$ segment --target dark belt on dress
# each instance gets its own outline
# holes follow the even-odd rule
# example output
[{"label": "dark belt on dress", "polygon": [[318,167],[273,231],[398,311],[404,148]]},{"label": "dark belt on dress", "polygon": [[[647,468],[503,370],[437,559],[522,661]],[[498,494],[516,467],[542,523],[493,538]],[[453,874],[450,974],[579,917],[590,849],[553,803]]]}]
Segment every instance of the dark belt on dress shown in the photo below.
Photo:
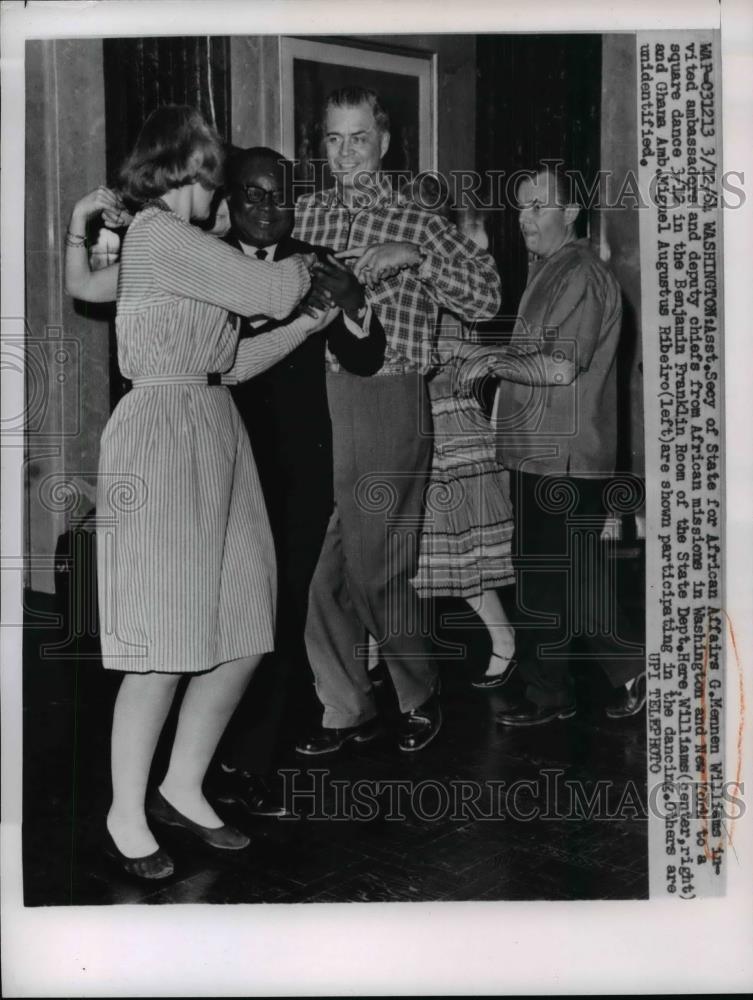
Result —
[{"label": "dark belt on dress", "polygon": [[218,386],[230,384],[229,382],[223,382],[223,374],[218,372],[212,372],[203,374],[183,374],[179,373],[171,374],[137,376],[130,380],[130,388],[177,385]]}]

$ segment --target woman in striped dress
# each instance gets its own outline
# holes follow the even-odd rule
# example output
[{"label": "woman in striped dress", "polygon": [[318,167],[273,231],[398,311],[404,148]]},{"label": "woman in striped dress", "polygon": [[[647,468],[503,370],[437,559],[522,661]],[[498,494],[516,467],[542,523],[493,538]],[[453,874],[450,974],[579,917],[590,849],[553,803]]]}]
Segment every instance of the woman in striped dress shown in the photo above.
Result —
[{"label": "woman in striped dress", "polygon": [[[124,201],[138,211],[125,237],[119,268],[116,324],[120,370],[134,385],[117,406],[103,433],[98,476],[97,529],[100,627],[104,667],[125,672],[115,705],[112,735],[113,801],[106,820],[110,851],[127,871],[151,879],[171,875],[174,865],[153,835],[146,818],[187,829],[211,847],[233,850],[247,846],[247,836],[223,824],[202,793],[202,781],[216,745],[261,656],[273,648],[275,559],[265,506],[248,439],[229,391],[213,373],[226,373],[231,383],[269,367],[332,317],[303,315],[270,333],[237,344],[237,325],[228,313],[284,318],[309,288],[308,261],[297,256],[280,263],[265,263],[245,256],[189,224],[208,216],[214,191],[221,182],[222,152],[217,135],[192,108],[163,106],[148,119],[121,174]],[[114,207],[114,196],[102,188],[76,204],[66,240],[66,275],[69,292],[92,301],[112,298],[113,270],[90,273],[84,239],[87,216]],[[155,748],[180,678],[193,674],[185,692],[167,773],[144,810],[147,782]]]}]

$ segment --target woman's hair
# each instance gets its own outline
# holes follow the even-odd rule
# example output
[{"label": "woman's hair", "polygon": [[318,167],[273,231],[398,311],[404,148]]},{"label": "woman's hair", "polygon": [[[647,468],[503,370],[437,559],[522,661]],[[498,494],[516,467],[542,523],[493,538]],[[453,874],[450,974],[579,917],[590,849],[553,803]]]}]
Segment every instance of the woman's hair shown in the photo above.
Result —
[{"label": "woman's hair", "polygon": [[160,197],[168,191],[197,181],[209,191],[222,185],[224,156],[222,144],[215,130],[207,124],[199,112],[190,106],[180,105],[166,105],[156,109],[144,123],[132,151],[120,169],[119,184],[123,200],[130,209],[137,209],[151,199]]}]

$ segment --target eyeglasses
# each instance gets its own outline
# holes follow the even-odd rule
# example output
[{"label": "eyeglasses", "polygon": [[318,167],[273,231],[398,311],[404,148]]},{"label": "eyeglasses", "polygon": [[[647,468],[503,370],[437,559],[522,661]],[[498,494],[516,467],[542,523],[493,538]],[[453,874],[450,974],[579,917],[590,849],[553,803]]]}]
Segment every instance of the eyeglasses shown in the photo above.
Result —
[{"label": "eyeglasses", "polygon": [[269,199],[275,206],[280,207],[286,204],[286,193],[278,189],[269,191],[252,184],[246,184],[242,186],[247,203],[255,205],[260,205]]}]

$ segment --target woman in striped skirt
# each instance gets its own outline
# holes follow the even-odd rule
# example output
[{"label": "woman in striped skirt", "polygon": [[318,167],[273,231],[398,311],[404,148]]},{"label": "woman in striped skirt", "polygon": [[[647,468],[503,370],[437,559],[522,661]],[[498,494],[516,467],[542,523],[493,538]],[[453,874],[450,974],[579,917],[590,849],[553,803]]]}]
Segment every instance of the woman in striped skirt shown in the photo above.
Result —
[{"label": "woman in striped skirt", "polygon": [[[272,649],[276,586],[274,552],[263,498],[247,435],[226,385],[271,366],[332,317],[302,315],[270,333],[238,343],[237,323],[228,313],[285,318],[309,288],[308,262],[300,256],[273,264],[247,257],[190,224],[207,217],[222,172],[222,150],[216,135],[193,108],[161,107],[147,120],[121,175],[123,200],[137,212],[124,240],[119,267],[90,273],[84,238],[89,215],[116,208],[114,195],[103,188],[76,204],[66,240],[66,277],[69,293],[94,301],[110,300],[117,279],[117,334],[119,367],[134,387],[118,404],[103,433],[98,476],[97,531],[101,644],[104,667],[125,672],[115,705],[112,735],[113,802],[107,817],[108,848],[124,869],[143,878],[166,878],[174,865],[153,835],[146,818],[186,829],[212,847],[233,851],[248,846],[248,837],[222,822],[202,793],[203,778],[221,734],[262,655]],[[193,675],[185,691],[167,773],[145,809],[147,782],[155,748],[180,678]]]},{"label": "woman in striped skirt", "polygon": [[[463,597],[488,629],[493,650],[485,674],[472,685],[484,689],[498,688],[507,683],[514,671],[515,635],[496,589],[514,583],[511,549],[513,518],[509,494],[509,474],[497,460],[494,437],[489,421],[474,397],[459,397],[453,392],[451,373],[457,344],[469,338],[461,322],[449,312],[441,313],[436,349],[439,365],[428,385],[432,411],[434,446],[416,574],[411,582],[422,598]],[[401,197],[419,207],[449,216],[449,192],[443,178],[424,174],[401,189]],[[467,233],[486,249],[484,228]]]},{"label": "woman in striped skirt", "polygon": [[442,366],[429,384],[434,430],[434,446],[421,539],[417,572],[412,582],[421,598],[463,597],[487,627],[493,648],[487,670],[472,686],[484,689],[498,688],[506,684],[514,669],[515,635],[496,589],[515,583],[511,551],[513,522],[509,491],[509,473],[498,462],[489,420],[474,397],[459,397],[453,392],[451,373],[453,350],[461,334],[458,321],[456,337],[452,338],[453,318],[445,315],[442,320],[442,334],[437,345]]}]

